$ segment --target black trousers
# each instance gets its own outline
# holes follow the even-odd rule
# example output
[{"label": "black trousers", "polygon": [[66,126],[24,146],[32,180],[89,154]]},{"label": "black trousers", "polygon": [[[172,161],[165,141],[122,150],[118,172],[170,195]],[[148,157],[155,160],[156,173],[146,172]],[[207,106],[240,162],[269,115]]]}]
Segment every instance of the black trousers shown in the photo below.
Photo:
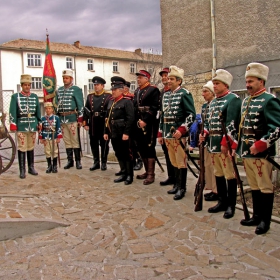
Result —
[{"label": "black trousers", "polygon": [[90,144],[93,156],[95,163],[97,160],[98,162],[100,157],[99,154],[99,145],[101,148],[101,161],[105,163],[107,162],[107,159],[109,151],[109,141],[111,140],[106,141],[104,140],[103,135],[98,137],[96,136],[90,136]]},{"label": "black trousers", "polygon": [[117,156],[118,161],[132,161],[133,157],[132,152],[130,148],[130,141],[128,140],[122,140],[122,135],[121,137],[113,138],[111,140],[113,148],[115,152],[116,158]]}]

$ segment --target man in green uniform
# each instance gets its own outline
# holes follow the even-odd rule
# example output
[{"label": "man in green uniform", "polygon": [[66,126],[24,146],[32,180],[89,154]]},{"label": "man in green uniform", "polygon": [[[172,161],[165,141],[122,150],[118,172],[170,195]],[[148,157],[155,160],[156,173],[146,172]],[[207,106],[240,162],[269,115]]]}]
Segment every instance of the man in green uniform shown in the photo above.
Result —
[{"label": "man in green uniform", "polygon": [[162,145],[164,140],[167,147],[170,160],[175,169],[176,184],[174,185],[173,189],[168,191],[169,194],[175,194],[174,200],[179,200],[184,197],[186,190],[187,168],[187,156],[181,144],[186,145],[186,135],[196,116],[192,94],[181,86],[184,79],[184,70],[179,68],[176,66],[170,66],[168,76],[168,85],[170,90],[164,93],[162,103],[162,111],[158,136],[158,142]]},{"label": "man in green uniform", "polygon": [[256,226],[255,234],[263,234],[269,231],[273,206],[274,194],[274,190],[271,178],[273,165],[268,160],[275,155],[275,144],[280,136],[280,100],[270,93],[266,92],[265,85],[268,76],[269,68],[263,64],[257,63],[250,63],[247,67],[245,75],[246,81],[246,85],[249,96],[244,99],[241,109],[241,119],[239,133],[239,139],[237,152],[244,160],[244,166],[249,184],[252,190],[253,208],[253,215],[251,219],[247,220],[241,220],[241,224],[245,226]]},{"label": "man in green uniform", "polygon": [[[220,118],[221,113],[226,129],[227,133],[232,149],[237,147],[236,135],[240,117],[240,111],[241,99],[235,94],[230,92],[229,89],[233,79],[232,75],[227,71],[223,69],[216,70],[216,72],[212,80],[216,97],[210,104],[208,112],[205,120],[204,131],[207,136],[207,143],[209,152],[212,154],[212,160],[214,167],[214,172],[216,179],[218,198],[218,204],[208,209],[208,212],[215,213],[225,211],[223,217],[227,219],[234,216],[235,210],[237,191],[237,184],[231,159],[228,154],[228,147],[226,142],[226,138],[222,131],[222,124]],[[200,141],[204,139],[200,134]]]},{"label": "man in green uniform", "polygon": [[30,91],[32,80],[31,75],[23,74],[20,81],[22,90],[21,92],[13,94],[11,98],[10,107],[10,131],[16,131],[16,135],[18,146],[18,158],[20,174],[20,178],[22,179],[26,177],[25,160],[25,153],[27,152],[28,169],[28,173],[32,175],[39,175],[34,168],[34,150],[36,135],[36,131],[38,130],[38,126],[41,120],[40,104],[39,103],[38,97],[35,93],[31,93]]},{"label": "man in green uniform", "polygon": [[73,70],[63,70],[62,75],[64,85],[58,89],[57,94],[54,100],[57,114],[60,119],[63,137],[66,149],[67,157],[68,161],[64,169],[68,169],[74,166],[73,155],[73,149],[75,154],[76,168],[78,169],[82,169],[81,160],[81,151],[79,135],[79,130],[82,125],[83,119],[83,96],[82,89],[74,85],[73,84]]}]

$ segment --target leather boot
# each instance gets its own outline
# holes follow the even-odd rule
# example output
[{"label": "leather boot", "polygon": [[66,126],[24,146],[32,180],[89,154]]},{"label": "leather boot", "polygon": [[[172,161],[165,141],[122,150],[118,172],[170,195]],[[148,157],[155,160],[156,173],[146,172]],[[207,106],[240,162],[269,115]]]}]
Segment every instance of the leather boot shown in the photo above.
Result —
[{"label": "leather boot", "polygon": [[147,177],[148,164],[148,160],[147,158],[143,158],[142,160],[144,164],[145,171],[146,172],[140,175],[137,175],[136,178],[139,179],[146,179]]},{"label": "leather boot", "polygon": [[181,168],[180,170],[179,168],[180,176],[180,186],[178,190],[173,199],[175,200],[179,200],[183,198],[185,196],[186,190],[187,173],[187,168]]},{"label": "leather boot", "polygon": [[172,189],[167,191],[168,194],[176,194],[180,186],[180,171],[177,167],[173,167],[174,169],[175,176],[176,180],[175,181]]},{"label": "leather boot", "polygon": [[131,184],[133,181],[133,162],[131,161],[126,161],[126,176],[127,176],[125,180],[125,183],[123,184],[127,185]]},{"label": "leather boot", "polygon": [[107,159],[109,150],[109,146],[105,141],[104,148],[102,145],[101,150],[101,170],[103,171],[107,170]]},{"label": "leather boot", "polygon": [[209,208],[208,211],[210,213],[215,213],[219,212],[224,211],[227,209],[227,189],[225,177],[217,177],[216,175],[216,180],[218,195],[218,203],[214,206]]},{"label": "leather boot", "polygon": [[136,161],[136,163],[133,169],[136,170],[141,170],[143,166],[143,162],[141,158],[142,157],[138,157]]},{"label": "leather boot", "polygon": [[271,219],[273,206],[274,194],[275,193],[263,193],[261,192],[260,198],[262,205],[261,203],[262,208],[261,217],[261,221],[259,225],[257,227],[255,231],[256,234],[258,235],[266,233],[270,228]]},{"label": "leather boot", "polygon": [[175,178],[173,177],[168,177],[165,181],[161,181],[160,184],[161,186],[172,185],[175,183]]},{"label": "leather boot", "polygon": [[227,180],[228,191],[227,202],[227,209],[224,214],[223,217],[226,219],[232,218],[233,217],[235,213],[235,209],[237,193],[237,180],[235,179],[230,179],[232,180]]},{"label": "leather boot", "polygon": [[25,154],[27,153],[18,150],[18,160],[19,166],[20,176],[18,176],[22,179],[26,178],[26,174],[25,159]]},{"label": "leather boot", "polygon": [[74,148],[75,159],[76,163],[76,169],[82,169],[81,160],[80,148]]},{"label": "leather boot", "polygon": [[74,166],[73,155],[73,149],[71,148],[67,148],[66,151],[67,155],[67,159],[68,161],[66,165],[65,164],[64,169],[68,169]]},{"label": "leather boot", "polygon": [[148,158],[147,161],[147,166],[148,168],[147,173],[147,177],[144,181],[143,184],[146,185],[152,184],[154,182],[155,174],[155,158]]},{"label": "leather boot", "polygon": [[121,170],[124,170],[124,173],[120,175],[121,176],[117,178],[113,181],[116,183],[122,182],[126,180],[127,176],[126,173],[127,175],[126,166],[126,162],[122,160],[119,160],[119,163]]},{"label": "leather boot", "polygon": [[261,221],[261,216],[260,218],[261,212],[261,208],[260,210],[261,203],[261,199],[260,201],[261,194],[260,190],[253,190],[251,191],[252,195],[253,211],[253,216],[248,220],[242,219],[240,222],[241,225],[246,226],[258,226]]},{"label": "leather boot", "polygon": [[32,151],[27,151],[27,155],[28,167],[28,173],[32,175],[38,175],[38,174],[34,168],[34,150],[30,150]]},{"label": "leather boot", "polygon": [[55,158],[53,158],[53,164],[52,173],[57,173],[58,172],[57,169],[57,157]]},{"label": "leather boot", "polygon": [[46,158],[47,160],[48,168],[47,166],[46,173],[51,173],[53,169],[52,166],[51,158]]}]

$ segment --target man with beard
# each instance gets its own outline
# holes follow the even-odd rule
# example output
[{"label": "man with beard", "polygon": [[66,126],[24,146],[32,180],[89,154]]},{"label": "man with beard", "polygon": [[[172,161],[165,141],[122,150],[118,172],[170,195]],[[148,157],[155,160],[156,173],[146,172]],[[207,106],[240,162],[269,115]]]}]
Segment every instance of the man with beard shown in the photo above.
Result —
[{"label": "man with beard", "polygon": [[134,132],[133,137],[136,142],[137,148],[143,161],[145,169],[145,174],[137,175],[136,179],[144,179],[143,184],[146,185],[152,184],[154,182],[155,174],[155,162],[156,152],[155,147],[158,127],[158,123],[156,119],[157,113],[159,109],[159,101],[160,93],[158,88],[150,84],[150,79],[151,75],[148,71],[144,70],[140,70],[137,74],[136,72],[138,87],[135,92],[133,101],[134,103],[135,117]]},{"label": "man with beard", "polygon": [[273,163],[272,157],[275,155],[275,144],[280,136],[280,100],[273,95],[267,92],[265,88],[265,83],[267,80],[269,68],[261,63],[250,63],[247,67],[245,75],[246,81],[246,85],[249,96],[244,99],[241,109],[241,118],[239,134],[239,139],[237,152],[244,160],[244,166],[247,178],[252,191],[253,209],[253,215],[251,219],[247,220],[241,220],[242,226],[256,226],[255,233],[259,235],[267,232],[270,227],[274,196],[274,188],[271,179]]},{"label": "man with beard", "polygon": [[231,159],[228,154],[228,148],[226,138],[223,134],[222,125],[220,118],[221,113],[226,129],[227,133],[232,149],[236,149],[237,143],[236,138],[239,121],[241,100],[236,94],[230,92],[229,88],[233,79],[232,75],[227,71],[223,69],[216,70],[216,72],[212,80],[216,97],[210,104],[205,120],[204,131],[204,136],[199,135],[200,141],[204,141],[207,135],[207,141],[208,149],[211,154],[214,167],[214,172],[216,180],[218,199],[218,203],[214,206],[208,209],[208,213],[215,213],[225,211],[223,217],[227,219],[234,217],[237,192],[237,184]]},{"label": "man with beard", "polygon": [[82,89],[74,85],[73,84],[73,71],[68,69],[62,71],[62,75],[64,86],[58,88],[57,94],[54,99],[54,105],[56,108],[57,115],[59,116],[62,130],[63,138],[65,144],[67,156],[67,163],[64,167],[64,169],[68,169],[74,166],[73,155],[73,150],[75,155],[76,167],[78,169],[82,169],[81,160],[81,151],[79,135],[79,131],[83,121],[83,96]]},{"label": "man with beard", "polygon": [[94,85],[94,92],[88,95],[84,109],[84,129],[89,131],[90,144],[94,162],[92,167],[88,170],[93,171],[100,168],[100,160],[99,145],[101,148],[101,170],[107,170],[107,159],[109,151],[109,138],[106,142],[103,136],[105,121],[105,117],[107,105],[112,95],[104,91],[104,85],[107,83],[104,79],[98,76],[91,78]]}]

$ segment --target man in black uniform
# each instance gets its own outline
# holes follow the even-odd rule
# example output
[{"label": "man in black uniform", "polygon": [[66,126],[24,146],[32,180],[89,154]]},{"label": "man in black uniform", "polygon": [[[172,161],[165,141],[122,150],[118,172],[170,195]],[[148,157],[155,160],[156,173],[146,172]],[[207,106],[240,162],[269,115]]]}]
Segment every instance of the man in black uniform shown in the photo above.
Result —
[{"label": "man in black uniform", "polygon": [[157,112],[159,109],[159,104],[160,92],[158,88],[150,84],[150,73],[145,70],[140,70],[137,74],[137,82],[139,87],[136,90],[134,96],[135,123],[134,126],[134,135],[138,150],[144,163],[145,173],[141,175],[137,175],[136,179],[145,179],[143,183],[145,186],[154,182],[155,173],[155,161],[156,153],[155,148],[157,135],[158,125],[158,121],[156,120]]},{"label": "man in black uniform", "polygon": [[111,78],[112,94],[112,98],[109,102],[107,109],[105,125],[104,134],[104,140],[107,141],[111,138],[112,144],[114,150],[120,166],[121,172],[122,170],[120,177],[114,180],[115,183],[125,181],[125,185],[131,184],[133,181],[133,161],[132,154],[130,148],[129,138],[131,134],[131,130],[134,119],[134,111],[133,104],[130,99],[123,95],[125,83],[124,79],[120,77],[115,76]]},{"label": "man in black uniform", "polygon": [[93,156],[94,162],[93,166],[89,169],[92,171],[100,168],[99,144],[101,148],[101,170],[107,170],[107,158],[109,150],[109,138],[108,141],[104,141],[103,134],[104,130],[106,109],[108,102],[112,95],[104,91],[104,86],[106,82],[103,78],[96,76],[92,80],[94,87],[94,92],[88,95],[84,109],[84,126],[85,130],[89,131],[90,144]]}]

